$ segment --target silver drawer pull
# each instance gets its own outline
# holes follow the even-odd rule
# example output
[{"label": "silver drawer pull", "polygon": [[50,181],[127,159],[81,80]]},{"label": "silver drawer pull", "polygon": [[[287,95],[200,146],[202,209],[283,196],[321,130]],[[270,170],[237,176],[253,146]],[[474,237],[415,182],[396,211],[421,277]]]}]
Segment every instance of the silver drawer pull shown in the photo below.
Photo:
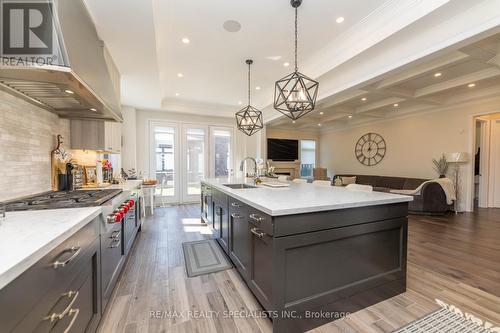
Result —
[{"label": "silver drawer pull", "polygon": [[72,247],[69,249],[64,251],[63,253],[69,252],[73,252],[72,256],[70,257],[66,260],[62,262],[58,261],[59,260],[56,261],[52,264],[55,269],[59,268],[60,267],[64,267],[67,265],[76,258],[79,254],[81,250],[81,247]]},{"label": "silver drawer pull", "polygon": [[234,207],[242,207],[242,205],[237,202],[233,202],[230,204]]},{"label": "silver drawer pull", "polygon": [[235,219],[240,219],[241,217],[241,215],[234,213],[233,214],[232,212],[231,217]]},{"label": "silver drawer pull", "polygon": [[260,229],[256,228],[251,228],[251,230],[250,230],[252,234],[256,235],[258,238],[262,239],[265,235],[265,233],[258,230]]},{"label": "silver drawer pull", "polygon": [[78,297],[79,293],[78,291],[70,291],[61,295],[61,298],[66,297],[70,298],[73,296],[72,300],[70,302],[66,308],[60,313],[59,314],[55,313],[53,313],[50,315],[43,318],[43,320],[50,320],[50,322],[53,322],[62,318],[69,312]]},{"label": "silver drawer pull", "polygon": [[113,231],[110,237],[108,237],[112,239],[116,239],[121,235],[121,231]]},{"label": "silver drawer pull", "polygon": [[119,239],[115,238],[111,243],[112,244],[108,247],[111,248],[118,248],[116,247],[120,246],[121,242],[121,239]]},{"label": "silver drawer pull", "polygon": [[264,220],[264,218],[259,216],[260,215],[254,214],[250,214],[249,217],[253,220],[257,222],[260,222]]},{"label": "silver drawer pull", "polygon": [[69,316],[73,315],[73,317],[70,323],[66,329],[65,328],[64,333],[69,333],[71,329],[79,315],[80,311],[80,309],[71,309],[68,313],[67,315]]}]

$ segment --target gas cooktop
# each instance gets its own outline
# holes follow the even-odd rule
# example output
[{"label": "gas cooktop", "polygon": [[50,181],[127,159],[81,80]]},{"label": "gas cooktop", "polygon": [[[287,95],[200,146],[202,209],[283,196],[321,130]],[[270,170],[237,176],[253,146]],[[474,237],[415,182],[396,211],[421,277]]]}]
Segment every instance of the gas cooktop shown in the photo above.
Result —
[{"label": "gas cooktop", "polygon": [[27,197],[17,200],[11,201],[6,203],[6,207],[7,211],[39,210],[46,209],[69,208],[100,206],[123,191],[119,189],[103,189],[101,190],[81,190],[66,192],[61,191],[55,192],[48,192],[33,196]]}]

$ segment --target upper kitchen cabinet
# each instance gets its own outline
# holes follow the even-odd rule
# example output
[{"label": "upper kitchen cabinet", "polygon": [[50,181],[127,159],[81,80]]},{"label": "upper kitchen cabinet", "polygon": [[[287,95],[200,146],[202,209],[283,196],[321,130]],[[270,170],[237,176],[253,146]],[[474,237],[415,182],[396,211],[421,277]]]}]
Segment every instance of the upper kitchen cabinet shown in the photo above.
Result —
[{"label": "upper kitchen cabinet", "polygon": [[122,144],[122,124],[114,122],[107,122],[95,120],[71,120],[71,149],[87,150],[104,151],[112,153],[120,153]]}]

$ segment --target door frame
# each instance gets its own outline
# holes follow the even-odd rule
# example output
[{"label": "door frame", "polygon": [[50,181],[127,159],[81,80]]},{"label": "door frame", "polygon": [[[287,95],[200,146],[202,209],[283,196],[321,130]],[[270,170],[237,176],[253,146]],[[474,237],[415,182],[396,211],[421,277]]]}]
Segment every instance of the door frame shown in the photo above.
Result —
[{"label": "door frame", "polygon": [[149,155],[149,178],[154,179],[156,178],[156,172],[155,168],[156,162],[156,157],[155,146],[154,127],[157,125],[174,128],[174,194],[172,197],[162,197],[156,198],[162,202],[171,204],[180,202],[181,198],[181,192],[180,188],[181,182],[181,170],[180,159],[175,157],[179,155],[181,146],[180,137],[180,133],[181,127],[179,123],[170,121],[154,120],[149,120],[149,141],[148,145]]},{"label": "door frame", "polygon": [[208,168],[210,153],[209,143],[210,129],[208,125],[192,123],[180,123],[181,130],[179,134],[182,136],[181,141],[181,147],[180,145],[181,155],[180,161],[181,167],[181,198],[180,202],[184,203],[199,202],[200,200],[200,194],[188,195],[188,191],[187,158],[187,138],[186,134],[188,129],[200,129],[204,131],[204,156],[204,178],[208,177]]}]

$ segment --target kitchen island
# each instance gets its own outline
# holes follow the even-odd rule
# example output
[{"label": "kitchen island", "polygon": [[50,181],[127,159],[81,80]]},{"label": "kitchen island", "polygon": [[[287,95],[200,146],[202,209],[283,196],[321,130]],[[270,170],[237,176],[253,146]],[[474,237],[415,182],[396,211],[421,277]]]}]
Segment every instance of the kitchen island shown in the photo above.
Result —
[{"label": "kitchen island", "polygon": [[241,179],[224,178],[202,180],[202,220],[213,228],[214,235],[252,292],[272,319],[274,332],[302,332],[326,323],[406,291],[406,263],[408,203],[412,197],[385,193],[352,191],[341,187],[327,187],[290,183],[288,187],[272,188],[262,185],[253,188],[251,183]]}]

